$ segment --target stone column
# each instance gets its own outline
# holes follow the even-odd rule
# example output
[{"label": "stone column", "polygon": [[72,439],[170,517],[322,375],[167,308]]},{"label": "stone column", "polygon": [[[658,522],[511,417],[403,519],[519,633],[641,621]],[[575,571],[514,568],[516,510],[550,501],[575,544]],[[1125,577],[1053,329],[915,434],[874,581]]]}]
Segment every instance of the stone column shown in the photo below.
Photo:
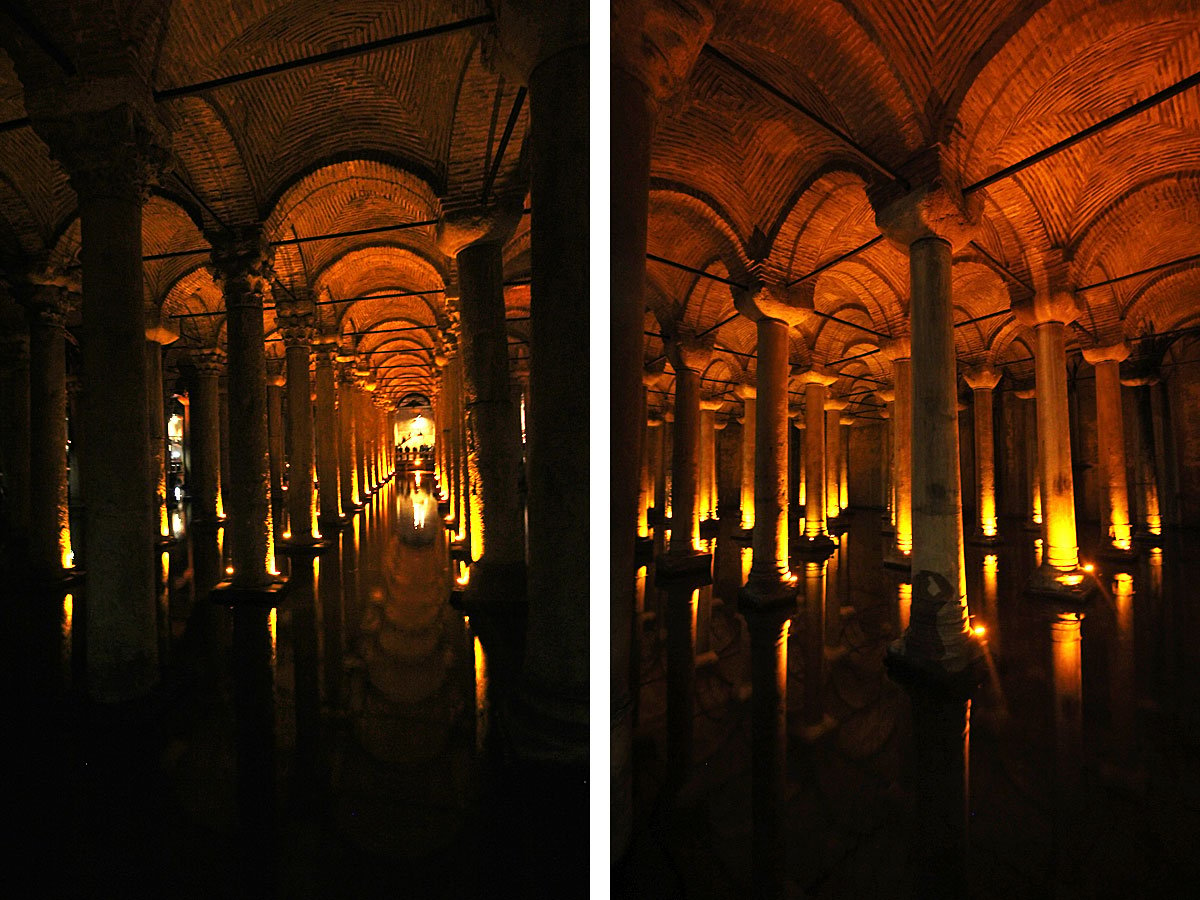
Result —
[{"label": "stone column", "polygon": [[347,513],[361,508],[358,473],[355,455],[355,427],[353,378],[350,365],[344,365],[350,360],[339,357],[339,361],[343,363],[338,389],[337,408],[339,435],[338,443],[340,466],[339,482],[341,493],[342,510]]},{"label": "stone column", "polygon": [[[793,474],[795,489],[793,500],[796,511],[796,517],[802,521],[803,516],[800,512],[805,506],[807,498],[805,453],[804,455],[806,423],[804,416],[803,406],[789,407],[789,416],[791,420],[791,424],[797,433],[794,437],[794,445],[790,440],[788,449],[795,448],[794,454],[789,457],[789,469]],[[797,533],[803,533],[802,529]]]},{"label": "stone column", "polygon": [[282,404],[283,391],[286,381],[277,360],[269,360],[268,365],[267,383],[268,442],[271,509],[274,536],[277,543],[281,538],[286,520],[286,508],[282,477],[284,458],[284,430]]},{"label": "stone column", "polygon": [[698,528],[698,488],[700,477],[700,390],[699,375],[711,356],[711,345],[704,346],[688,338],[668,342],[668,356],[675,371],[675,415],[673,441],[670,554],[688,553],[697,550]]},{"label": "stone column", "polygon": [[656,424],[655,432],[650,439],[657,442],[654,446],[656,464],[654,474],[654,505],[657,513],[655,526],[656,539],[663,534],[666,517],[667,501],[666,478],[668,462],[668,431],[672,422],[667,416],[673,417],[673,413],[664,407]]},{"label": "stone column", "polygon": [[894,401],[894,392],[890,390],[876,391],[878,397],[885,404],[880,414],[886,421],[883,429],[884,443],[881,449],[881,480],[884,510],[884,531],[894,533],[895,521],[894,487],[892,479],[894,468],[894,432],[895,421],[893,409]]},{"label": "stone column", "polygon": [[226,502],[232,479],[230,467],[229,418],[229,401],[227,377],[222,377],[218,382],[218,410],[220,451],[219,455],[220,477],[220,487],[217,505],[220,518],[224,521],[228,516]]},{"label": "stone column", "polygon": [[769,289],[734,292],[737,310],[757,323],[757,398],[747,399],[747,418],[754,420],[754,502],[751,569],[746,585],[738,592],[739,608],[747,622],[751,643],[752,703],[752,800],[753,822],[752,858],[756,896],[783,897],[786,892],[786,709],[787,637],[790,620],[797,608],[797,589],[789,568],[787,516],[788,406],[789,370],[789,322],[771,315],[778,311]]},{"label": "stone column", "polygon": [[28,535],[30,526],[30,460],[31,456],[29,338],[26,328],[4,334],[0,349],[0,366],[4,366],[4,407],[0,425],[4,433],[2,465],[5,476],[5,500],[6,514],[4,526],[10,539],[17,540]]},{"label": "stone column", "polygon": [[973,542],[989,544],[998,541],[995,466],[993,392],[1001,377],[1001,373],[989,366],[982,366],[964,371],[964,379],[973,392],[974,440],[974,452],[977,492],[977,527]]},{"label": "stone column", "polygon": [[716,431],[715,426],[716,412],[721,409],[723,402],[719,400],[709,400],[701,399],[700,406],[699,512],[698,517],[701,523],[716,518],[716,508],[717,504],[715,471],[716,449]]},{"label": "stone column", "polygon": [[1126,468],[1125,429],[1121,394],[1120,363],[1129,356],[1129,345],[1123,341],[1115,344],[1083,349],[1083,357],[1095,368],[1096,414],[1099,463],[1101,524],[1105,550],[1127,557],[1132,548],[1132,529]]},{"label": "stone column", "polygon": [[840,497],[841,473],[842,462],[841,431],[840,427],[842,412],[848,405],[846,401],[827,397],[825,401],[825,441],[826,480],[825,493],[826,517],[828,522],[838,518],[841,512]]},{"label": "stone column", "polygon": [[147,320],[153,322],[157,319],[159,323],[148,325],[146,332],[147,387],[151,461],[155,483],[154,496],[159,542],[169,541],[172,535],[167,505],[166,437],[165,402],[163,383],[163,348],[177,340],[179,336],[177,332],[161,323],[159,309],[147,309]]},{"label": "stone column", "polygon": [[263,297],[268,285],[269,249],[261,229],[252,227],[231,235],[213,236],[212,266],[214,277],[223,289],[226,310],[229,396],[229,482],[224,489],[227,531],[234,571],[232,583],[239,588],[260,588],[273,582],[275,575],[274,540],[271,509]]},{"label": "stone column", "polygon": [[339,468],[338,437],[334,359],[336,355],[335,337],[327,336],[315,345],[316,431],[315,437],[316,463],[320,502],[320,515],[323,531],[331,534],[342,522],[341,496]]},{"label": "stone column", "polygon": [[[894,663],[932,669],[946,675],[964,672],[977,655],[968,630],[963,537],[958,422],[957,376],[951,289],[952,241],[964,245],[979,214],[980,199],[974,197],[969,207],[953,185],[951,175],[942,170],[934,183],[896,198],[876,200],[876,223],[892,242],[908,251],[911,287],[911,435],[921,435],[920,452],[912,454],[912,567],[913,601],[909,629],[888,653]],[[905,431],[906,411],[901,408],[904,374],[897,366],[895,382],[898,432]],[[882,351],[895,360],[903,359],[901,347],[891,344]],[[897,545],[901,540],[901,526],[898,522]]]},{"label": "stone column", "polygon": [[352,374],[352,386],[349,391],[354,426],[353,439],[353,453],[357,476],[358,496],[359,503],[365,504],[372,492],[367,467],[367,450],[368,444],[364,394],[360,387],[363,374],[362,370],[355,369]]},{"label": "stone column", "polygon": [[220,494],[220,456],[219,379],[225,365],[226,353],[218,348],[191,351],[190,356],[196,371],[194,395],[190,398],[192,481],[190,488],[193,520],[196,524],[213,525],[218,522],[218,498]]},{"label": "stone column", "polygon": [[803,386],[805,399],[805,459],[806,475],[805,532],[800,547],[818,549],[826,558],[834,546],[828,532],[826,514],[826,463],[825,408],[827,387],[836,380],[836,376],[816,369],[792,371],[792,381]]},{"label": "stone column", "polygon": [[[1135,530],[1135,540],[1155,543],[1161,538],[1163,521],[1160,510],[1157,478],[1155,467],[1154,427],[1150,394],[1150,390],[1159,380],[1155,374],[1122,380],[1122,383],[1134,389],[1136,416],[1136,445],[1138,449],[1138,457],[1134,466],[1139,512],[1139,518]],[[1136,390],[1144,386],[1147,390]]]},{"label": "stone column", "polygon": [[286,350],[286,359],[290,445],[288,502],[290,542],[299,545],[311,545],[316,539],[313,504],[314,437],[309,369],[310,347],[313,335],[311,316],[299,309],[289,309],[277,301],[277,319]]},{"label": "stone column", "polygon": [[893,468],[892,472],[893,498],[894,549],[897,556],[908,559],[911,555],[913,542],[912,515],[913,497],[912,493],[913,459],[912,446],[913,424],[912,413],[911,340],[906,337],[888,341],[881,345],[881,354],[893,363],[893,385],[892,446]]},{"label": "stone column", "polygon": [[29,565],[38,578],[57,580],[73,566],[67,484],[67,416],[65,330],[67,299],[65,289],[51,284],[32,287],[26,305],[29,322],[29,415],[30,431],[29,478],[30,506],[29,531]]},{"label": "stone column", "polygon": [[520,410],[512,404],[502,266],[502,242],[516,224],[515,219],[502,221],[479,210],[469,215],[447,216],[438,226],[439,246],[449,254],[456,254],[462,334],[461,341],[465,404],[471,425],[478,482],[474,487],[479,508],[478,534],[472,534],[473,542],[482,548],[472,572],[468,592],[481,591],[481,601],[524,600],[525,559],[524,518],[519,492],[522,465]]},{"label": "stone column", "polygon": [[154,172],[165,157],[170,138],[154,110],[148,91],[134,86],[134,79],[113,79],[112,91],[68,93],[48,89],[41,95],[26,90],[26,105],[35,129],[66,170],[78,198],[83,291],[82,340],[84,383],[82,429],[87,458],[81,462],[87,508],[87,679],[90,698],[107,704],[144,698],[159,680],[152,473],[146,387],[144,286],[142,266],[142,210]]},{"label": "stone column", "polygon": [[1061,277],[1028,301],[1014,308],[1020,321],[1034,328],[1038,457],[1040,466],[1044,531],[1043,561],[1034,580],[1033,588],[1052,592],[1079,591],[1096,586],[1094,579],[1080,571],[1074,500],[1066,371],[1065,338],[1066,324],[1077,317],[1079,308],[1073,293],[1064,286]]},{"label": "stone column", "polygon": [[739,384],[734,387],[734,394],[743,400],[743,437],[741,497],[742,527],[750,532],[754,525],[755,493],[754,464],[756,449],[756,387],[750,384]]},{"label": "stone column", "polygon": [[[1041,473],[1038,456],[1037,418],[1036,403],[1024,404],[1025,417],[1024,424],[1025,467],[1026,466],[1029,497],[1027,503],[1029,518],[1025,526],[1027,530],[1041,531],[1043,523]],[[1016,398],[1026,401],[1036,401],[1036,392],[1032,389],[1015,391]]]},{"label": "stone column", "polygon": [[[645,277],[651,146],[661,105],[683,84],[712,27],[712,14],[707,3],[690,0],[685,4],[638,0],[617,0],[612,9],[610,94],[615,113],[611,147],[611,289],[610,334],[611,402],[613,410],[630,410],[636,402],[644,345]],[[618,413],[612,417],[610,437],[610,596],[613,655],[611,694],[613,826],[612,859],[622,856],[632,828],[631,719],[631,686],[623,680],[629,667],[618,662],[628,657],[629,610],[634,608],[634,475],[639,454],[637,423]],[[665,491],[656,479],[656,506],[660,522],[665,514]]]},{"label": "stone column", "polygon": [[637,536],[639,540],[649,538],[650,532],[649,509],[653,502],[655,455],[654,442],[657,438],[656,428],[660,427],[658,422],[650,420],[648,389],[644,387],[641,416],[644,426],[640,443],[642,448],[640,468],[640,481],[637,512]]}]

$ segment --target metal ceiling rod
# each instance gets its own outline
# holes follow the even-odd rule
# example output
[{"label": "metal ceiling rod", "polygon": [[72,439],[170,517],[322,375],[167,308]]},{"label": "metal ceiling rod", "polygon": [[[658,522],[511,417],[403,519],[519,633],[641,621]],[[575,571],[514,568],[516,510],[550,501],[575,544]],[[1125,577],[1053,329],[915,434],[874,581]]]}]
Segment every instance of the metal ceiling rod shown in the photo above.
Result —
[{"label": "metal ceiling rod", "polygon": [[481,197],[481,204],[486,204],[518,119],[527,93],[527,87],[521,86],[517,93],[499,145],[490,170],[487,174],[483,187]]},{"label": "metal ceiling rod", "polygon": [[973,193],[1017,173],[1107,129],[1160,104],[1200,84],[1200,72],[1196,72],[1186,78],[1151,96],[1103,120],[1016,163],[998,171],[963,189],[964,194]]},{"label": "metal ceiling rod", "polygon": [[1033,293],[1033,288],[1020,279],[1001,263],[997,260],[983,247],[977,241],[970,241],[970,246],[983,256],[986,264],[995,272],[1030,293]]},{"label": "metal ceiling rod", "polygon": [[1076,291],[1086,291],[1110,285],[1172,267],[1200,261],[1200,254],[1196,254],[1157,265],[1141,270],[1077,288]]},{"label": "metal ceiling rod", "polygon": [[820,266],[811,272],[788,283],[788,287],[804,282],[816,276],[838,264],[874,246],[884,239],[881,233],[862,245],[847,252]]},{"label": "metal ceiling rod", "polygon": [[154,92],[153,97],[156,102],[202,93],[213,89],[279,73],[312,66],[379,51],[414,41],[493,23],[494,15],[490,12],[483,15],[422,29],[369,42],[259,68],[194,84],[174,87]]},{"label": "metal ceiling rod", "polygon": [[715,58],[782,102],[798,112],[811,122],[836,138],[848,147],[875,170],[890,180],[898,182],[906,189],[910,186],[905,179],[881,161],[877,159],[865,148],[848,135],[813,112],[805,107],[796,100],[748,69],[719,51],[709,44],[705,44],[700,52]]},{"label": "metal ceiling rod", "polygon": [[724,284],[745,290],[745,286],[730,279],[715,275],[711,273],[649,253],[647,253],[646,258],[652,261],[667,265]]}]

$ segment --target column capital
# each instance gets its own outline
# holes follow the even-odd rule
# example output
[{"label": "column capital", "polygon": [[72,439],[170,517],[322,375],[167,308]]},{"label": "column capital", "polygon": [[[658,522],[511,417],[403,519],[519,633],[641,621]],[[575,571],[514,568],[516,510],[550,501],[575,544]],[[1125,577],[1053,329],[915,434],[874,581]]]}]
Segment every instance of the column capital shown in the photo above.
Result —
[{"label": "column capital", "polygon": [[724,400],[708,399],[701,399],[699,404],[701,411],[716,412],[722,408],[724,404]]},{"label": "column capital", "polygon": [[818,384],[827,387],[835,383],[838,378],[837,374],[815,367],[804,369],[796,367],[791,370],[789,381],[793,384],[803,386],[810,384]]},{"label": "column capital", "polygon": [[806,282],[789,287],[782,278],[757,272],[751,279],[750,284],[744,287],[730,287],[735,307],[740,314],[755,322],[765,319],[779,320],[790,327],[806,324],[812,317],[811,311],[814,307],[814,283]]},{"label": "column capital", "polygon": [[1026,400],[1036,400],[1036,393],[1034,388],[1023,389],[1014,391],[1014,395],[1019,399]]},{"label": "column capital", "polygon": [[241,226],[219,232],[211,232],[206,235],[212,247],[209,269],[215,283],[223,289],[226,306],[262,305],[262,298],[269,290],[273,253],[262,226],[257,224]]},{"label": "column capital", "polygon": [[1155,373],[1144,373],[1133,375],[1121,377],[1120,382],[1123,386],[1131,387],[1150,386],[1156,385],[1161,382],[1161,378],[1159,374]]},{"label": "column capital", "polygon": [[0,371],[13,371],[28,365],[30,353],[28,331],[6,331],[0,334]]},{"label": "column capital", "polygon": [[943,147],[934,143],[903,166],[902,173],[913,188],[908,188],[896,182],[868,188],[868,195],[874,209],[876,224],[887,239],[904,250],[920,240],[935,238],[948,242],[953,249],[959,249],[969,242],[981,219],[983,200],[979,193],[963,197],[960,175],[949,166]]},{"label": "column capital", "polygon": [[653,390],[665,390],[671,376],[665,370],[665,359],[659,361],[655,369],[643,368],[642,379],[645,386]]},{"label": "column capital", "polygon": [[30,281],[14,286],[14,293],[19,303],[25,308],[29,323],[64,328],[70,307],[68,289],[53,282]]},{"label": "column capital", "polygon": [[715,334],[710,334],[701,339],[692,335],[680,334],[669,336],[665,339],[665,350],[668,359],[675,370],[688,369],[700,372],[706,367],[711,359],[715,342]]},{"label": "column capital", "polygon": [[202,349],[194,349],[189,352],[189,357],[197,372],[203,375],[223,375],[226,362],[226,352],[219,348],[204,348]]},{"label": "column capital", "polygon": [[837,398],[829,397],[825,399],[824,408],[827,411],[836,411],[840,412],[844,410],[848,407],[848,402]]},{"label": "column capital", "polygon": [[893,362],[911,358],[911,336],[899,336],[884,340],[879,343],[880,355]]},{"label": "column capital", "polygon": [[146,311],[146,324],[145,333],[147,341],[165,346],[173,343],[179,339],[180,335],[177,329],[171,327],[163,320],[161,308],[156,305],[148,305]]},{"label": "column capital", "polygon": [[1113,362],[1119,364],[1130,356],[1130,348],[1127,342],[1121,341],[1116,343],[1082,349],[1082,355],[1087,362],[1094,366],[1102,362]]},{"label": "column capital", "polygon": [[890,388],[888,389],[879,389],[874,392],[878,398],[886,404],[891,404],[895,402],[895,390]]},{"label": "column capital", "polygon": [[756,386],[745,383],[734,384],[733,390],[734,394],[740,399],[744,400],[751,399],[756,399],[757,393]]},{"label": "column capital", "polygon": [[435,240],[438,247],[444,254],[452,258],[468,247],[478,244],[490,243],[498,246],[497,253],[515,231],[520,222],[523,210],[523,196],[515,202],[498,202],[485,207],[474,204],[455,205],[452,201],[443,201],[443,213],[436,226]]},{"label": "column capital", "polygon": [[624,72],[645,86],[648,98],[657,105],[674,95],[686,82],[702,48],[712,31],[714,22],[713,3],[709,0],[615,0],[611,5],[610,31],[612,68]]},{"label": "column capital", "polygon": [[1004,373],[986,365],[969,368],[962,373],[964,380],[972,390],[994,390]]},{"label": "column capital", "polygon": [[564,0],[550,5],[536,0],[490,0],[496,20],[489,32],[485,48],[485,57],[493,69],[520,84],[527,84],[532,73],[542,62],[566,50],[587,45],[589,40],[589,20],[586,0]]},{"label": "column capital", "polygon": [[135,77],[88,78],[86,88],[53,87],[26,92],[25,98],[33,129],[47,144],[51,154],[66,170],[71,184],[80,198],[93,197],[147,200],[150,189],[169,160],[170,132],[159,117],[149,86]]},{"label": "column capital", "polygon": [[1064,325],[1076,321],[1082,313],[1082,308],[1076,295],[1070,272],[1072,261],[1070,253],[1061,248],[1053,247],[1044,251],[1035,258],[1031,269],[1034,291],[1033,295],[1012,302],[1011,307],[1018,321],[1029,327],[1056,322]]},{"label": "column capital", "polygon": [[290,348],[302,346],[309,350],[314,342],[315,330],[312,316],[298,304],[285,304],[279,301],[276,305],[276,315],[277,329],[284,343],[285,348]]}]

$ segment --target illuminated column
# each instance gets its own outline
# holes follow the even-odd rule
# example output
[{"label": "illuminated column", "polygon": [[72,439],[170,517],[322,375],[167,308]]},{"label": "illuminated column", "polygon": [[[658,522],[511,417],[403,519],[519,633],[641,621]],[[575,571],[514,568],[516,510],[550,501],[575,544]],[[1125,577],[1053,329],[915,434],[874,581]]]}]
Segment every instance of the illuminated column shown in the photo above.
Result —
[{"label": "illuminated column", "polygon": [[67,417],[65,326],[68,305],[65,289],[54,285],[32,285],[26,306],[29,328],[29,408],[30,438],[29,473],[30,477],[29,564],[39,578],[57,580],[73,565],[70,534],[67,475]]},{"label": "illuminated column", "polygon": [[353,423],[353,452],[358,491],[357,498],[360,504],[365,504],[371,493],[367,464],[367,424],[365,416],[365,399],[361,384],[366,374],[365,370],[357,368],[350,369],[351,386],[348,392]]},{"label": "illuminated column", "polygon": [[[910,275],[911,373],[912,408],[906,451],[911,458],[912,538],[911,560],[913,593],[911,620],[905,635],[888,649],[890,664],[931,669],[949,677],[967,670],[977,654],[968,630],[959,455],[957,380],[951,288],[952,241],[960,246],[966,243],[979,214],[980,199],[973,196],[969,207],[954,187],[951,173],[943,171],[935,184],[918,187],[906,195],[876,205],[876,223],[892,243],[908,251]],[[905,376],[899,364],[895,373],[897,431],[904,431],[909,411],[902,408]],[[892,344],[881,351],[898,362],[902,357],[902,349]],[[920,435],[920,453],[912,453],[911,437]],[[902,548],[902,525],[898,520],[897,543]]]},{"label": "illuminated column", "polygon": [[150,462],[145,353],[145,313],[142,256],[142,210],[159,163],[165,160],[170,137],[154,111],[149,91],[136,88],[134,78],[109,78],[103,91],[54,91],[40,97],[27,89],[25,99],[34,127],[65,170],[78,198],[83,295],[82,334],[83,369],[82,434],[87,456],[81,466],[86,497],[87,585],[87,684],[91,698],[104,704],[144,698],[159,680],[154,538],[158,528],[153,515],[154,482]]},{"label": "illuminated column", "polygon": [[[704,2],[664,4],[658,0],[618,0],[612,8],[610,93],[614,117],[610,155],[611,285],[610,335],[611,403],[615,411],[636,408],[640,363],[644,356],[645,278],[651,147],[661,105],[686,81],[690,69],[712,28],[712,13]],[[634,482],[638,454],[636,421],[627,415],[614,415],[610,426],[610,594],[613,652],[611,693],[613,860],[624,854],[632,827],[632,689],[622,675],[630,669],[619,662],[628,656],[628,617],[634,590]],[[655,484],[655,504],[660,524],[665,514],[664,465]]]},{"label": "illuminated column", "polygon": [[265,587],[274,580],[275,565],[270,496],[270,475],[263,307],[263,297],[268,288],[270,250],[260,228],[248,228],[234,236],[213,237],[212,267],[214,278],[223,289],[227,319],[229,411],[229,483],[223,485],[227,519],[226,538],[230,543],[234,585],[239,588]]},{"label": "illuminated column", "polygon": [[752,530],[754,525],[755,493],[754,464],[756,449],[756,387],[750,384],[739,384],[734,387],[734,394],[743,400],[743,437],[741,497],[742,527],[747,531]]},{"label": "illuminated column", "polygon": [[828,397],[825,401],[825,430],[826,446],[825,450],[826,480],[825,492],[826,518],[831,521],[841,514],[840,495],[842,458],[841,422],[842,411],[847,408],[847,401]]},{"label": "illuminated column", "polygon": [[716,436],[715,423],[716,413],[724,405],[721,400],[702,400],[700,402],[699,496],[699,521],[703,521],[716,518],[716,485],[715,472],[716,450]]},{"label": "illuminated column", "polygon": [[842,415],[839,420],[840,445],[839,450],[839,506],[841,510],[847,510],[849,505],[848,490],[849,455],[850,427],[855,423],[852,418]]},{"label": "illuminated column", "polygon": [[834,545],[828,534],[826,515],[826,467],[825,408],[827,387],[836,380],[836,376],[816,369],[804,371],[793,370],[791,377],[796,384],[804,386],[806,427],[805,432],[806,495],[805,514],[805,533],[800,545],[819,545],[830,553]]},{"label": "illuminated column", "polygon": [[786,879],[786,745],[787,636],[791,618],[797,609],[797,590],[789,568],[787,516],[788,508],[788,464],[789,322],[772,315],[777,312],[776,290],[769,288],[733,293],[738,312],[756,322],[757,339],[756,398],[747,399],[747,429],[754,428],[754,499],[751,567],[746,584],[738,593],[739,609],[747,623],[750,636],[752,692],[752,800],[753,822],[752,858],[755,891],[758,896],[783,897]]},{"label": "illuminated column", "polygon": [[[806,485],[804,455],[804,438],[805,424],[802,405],[789,406],[789,427],[800,433],[794,434],[789,429],[789,509],[795,512],[789,512],[799,523],[796,534],[799,536],[803,534],[803,515],[802,511],[806,498]],[[789,535],[791,532],[791,524],[789,520]]]},{"label": "illuminated column", "polygon": [[1014,308],[1020,321],[1034,328],[1038,457],[1040,465],[1044,527],[1043,562],[1034,580],[1035,587],[1055,591],[1076,587],[1084,580],[1078,570],[1079,564],[1073,484],[1066,371],[1065,338],[1066,324],[1077,317],[1079,310],[1074,294],[1062,287],[1037,294],[1032,300]]},{"label": "illuminated column", "polygon": [[667,347],[668,356],[675,371],[675,417],[673,439],[670,554],[688,553],[695,550],[698,535],[697,490],[699,482],[700,432],[700,390],[699,375],[711,356],[712,348],[687,339],[669,341]]},{"label": "illuminated column", "polygon": [[646,538],[650,537],[649,509],[653,502],[653,498],[656,458],[656,443],[658,439],[657,429],[662,425],[656,420],[651,420],[647,392],[644,388],[642,412],[641,418],[645,425],[641,442],[642,447],[639,496],[638,501],[638,538]]},{"label": "illuminated column", "polygon": [[[155,479],[155,494],[156,516],[160,541],[170,540],[171,534],[167,505],[166,443],[165,400],[163,390],[163,348],[177,340],[179,336],[176,332],[160,323],[147,326],[146,341],[147,386],[151,462]],[[159,316],[161,311],[148,309],[147,314],[148,319]]]},{"label": "illuminated column", "polygon": [[273,359],[268,362],[267,386],[268,440],[270,490],[273,530],[277,542],[281,539],[286,519],[285,513],[286,505],[282,477],[284,458],[284,431],[282,406],[283,388],[286,382],[281,370],[280,360]]},{"label": "illuminated column", "polygon": [[471,540],[482,553],[476,552],[478,572],[471,573],[470,591],[478,588],[476,575],[487,577],[509,573],[504,589],[505,599],[524,599],[525,561],[524,518],[518,490],[522,469],[520,410],[512,404],[502,268],[502,242],[496,236],[510,234],[517,222],[497,222],[482,216],[468,221],[444,220],[439,224],[439,245],[457,254],[465,403],[471,426],[477,483],[472,485],[480,515]]},{"label": "illuminated column", "polygon": [[[1025,447],[1025,462],[1029,495],[1027,506],[1029,518],[1025,526],[1027,530],[1041,531],[1043,523],[1042,507],[1041,471],[1038,460],[1037,417],[1036,402],[1023,405],[1025,413],[1024,443]],[[1032,389],[1015,391],[1017,398],[1026,401],[1036,401],[1036,392]]]},{"label": "illuminated column", "polygon": [[190,356],[196,371],[195,389],[190,399],[192,475],[190,489],[192,500],[192,519],[195,524],[211,525],[218,522],[217,500],[220,488],[219,377],[224,368],[226,355],[222,349],[191,350]]},{"label": "illuminated column", "polygon": [[[665,538],[665,531],[667,530],[669,499],[667,488],[667,476],[673,451],[673,444],[670,433],[673,427],[674,419],[673,407],[664,406],[661,415],[662,422],[658,435],[660,443],[658,455],[659,461],[655,477],[655,504],[658,514],[656,526],[656,544]],[[658,552],[664,552],[666,543],[658,547]]]},{"label": "illuminated column", "polygon": [[226,505],[226,500],[232,480],[230,467],[229,418],[229,404],[227,374],[218,380],[218,408],[220,452],[219,456],[220,476],[220,489],[218,495],[218,511],[223,522],[229,515]]},{"label": "illuminated column", "polygon": [[890,390],[882,390],[876,392],[880,400],[884,402],[884,407],[879,413],[885,421],[884,430],[884,440],[880,456],[884,512],[884,532],[894,532],[895,521],[894,488],[892,477],[894,469],[894,442],[895,420],[893,411],[894,399],[894,392]]},{"label": "illuminated column", "polygon": [[974,453],[977,488],[977,533],[974,538],[975,543],[993,543],[997,541],[997,513],[996,508],[993,392],[1002,374],[991,367],[983,366],[964,371],[964,379],[973,392],[974,440]]},{"label": "illuminated column", "polygon": [[[1139,511],[1139,518],[1135,531],[1135,540],[1153,542],[1158,541],[1162,533],[1162,523],[1155,466],[1155,443],[1150,388],[1159,382],[1158,376],[1151,375],[1121,380],[1123,384],[1134,388],[1133,393],[1137,421],[1135,434],[1138,451],[1134,469]],[[1136,390],[1145,386],[1148,390]]]},{"label": "illuminated column", "polygon": [[[647,424],[647,478],[648,482],[647,513],[647,535],[651,527],[657,532],[661,532],[661,523],[665,517],[665,502],[664,495],[665,479],[663,449],[663,434],[665,427],[661,412],[649,413]],[[650,515],[649,508],[654,508],[654,517]]]},{"label": "illuminated column", "polygon": [[1107,542],[1105,549],[1118,551],[1127,556],[1132,546],[1132,530],[1126,469],[1125,432],[1121,392],[1120,363],[1129,356],[1129,346],[1123,341],[1115,344],[1083,349],[1083,357],[1095,370],[1096,413],[1101,494],[1101,514],[1102,536]]},{"label": "illuminated column", "polygon": [[913,544],[912,486],[913,470],[912,437],[913,433],[912,405],[911,339],[904,337],[881,343],[881,354],[893,363],[892,454],[893,466],[892,471],[893,499],[894,549],[899,558],[909,559]]},{"label": "illuminated column", "polygon": [[277,301],[276,313],[280,333],[285,343],[287,379],[289,431],[290,441],[288,503],[290,542],[297,545],[310,545],[316,540],[313,504],[313,479],[314,445],[311,388],[309,375],[310,347],[313,336],[311,315],[297,307],[287,307]]},{"label": "illuminated column", "polygon": [[315,435],[316,465],[319,490],[322,531],[331,531],[342,522],[341,495],[339,476],[338,432],[335,404],[336,396],[334,361],[337,350],[334,336],[327,336],[315,345],[316,431]]},{"label": "illuminated column", "polygon": [[720,495],[721,480],[719,476],[720,469],[719,465],[720,455],[719,451],[720,439],[717,433],[724,430],[728,426],[729,419],[722,417],[714,420],[713,463],[713,478],[712,499],[714,512],[713,516],[719,518],[721,514]]}]

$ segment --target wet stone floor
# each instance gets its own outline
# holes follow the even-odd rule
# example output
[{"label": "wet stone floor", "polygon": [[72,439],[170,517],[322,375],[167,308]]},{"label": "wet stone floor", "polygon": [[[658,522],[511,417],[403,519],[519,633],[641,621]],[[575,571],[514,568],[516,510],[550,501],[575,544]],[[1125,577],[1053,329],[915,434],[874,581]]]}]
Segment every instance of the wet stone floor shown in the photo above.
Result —
[{"label": "wet stone floor", "polygon": [[172,523],[181,539],[162,553],[159,598],[163,649],[170,656],[162,686],[147,704],[101,715],[82,698],[86,581],[51,595],[19,585],[5,614],[6,633],[32,635],[9,653],[5,683],[15,686],[16,720],[8,748],[18,762],[8,769],[12,822],[19,825],[15,846],[40,888],[19,896],[136,897],[259,897],[273,880],[282,898],[493,897],[485,876],[506,847],[497,837],[496,785],[488,758],[490,697],[486,654],[464,618],[447,603],[455,579],[430,474],[402,473],[380,490],[314,561],[279,559],[297,586],[270,619],[278,796],[278,845],[249,843],[239,834],[231,613],[205,598],[229,565],[221,531],[186,526],[177,510]]},{"label": "wet stone floor", "polygon": [[[1200,877],[1200,857],[1193,850],[1200,831],[1200,657],[1194,637],[1200,616],[1194,597],[1200,534],[1169,534],[1160,552],[1145,552],[1125,573],[1095,560],[1103,593],[1086,612],[1082,627],[1082,751],[1078,800],[1057,816],[1072,849],[1062,874],[1054,876],[1056,789],[1054,719],[1055,685],[1049,622],[1044,604],[1023,593],[1038,553],[1034,535],[1015,522],[1002,522],[1000,546],[966,546],[971,623],[986,628],[990,677],[970,703],[968,878],[971,898],[1150,898],[1192,895]],[[914,801],[913,736],[909,695],[889,679],[882,665],[886,645],[899,634],[910,610],[907,576],[882,566],[884,543],[879,510],[849,511],[849,528],[824,570],[796,568],[801,606],[788,635],[788,863],[790,896],[818,898],[910,897]],[[714,554],[714,586],[698,591],[693,767],[673,801],[664,790],[666,747],[665,597],[643,578],[642,679],[635,746],[635,830],[632,847],[614,880],[616,895],[662,898],[710,898],[751,896],[751,758],[749,637],[736,608],[736,592],[749,571],[750,551],[726,526],[705,548]],[[826,673],[821,705],[837,726],[813,743],[803,741],[801,715],[805,680],[806,604],[823,596],[826,618],[820,647]]]}]

